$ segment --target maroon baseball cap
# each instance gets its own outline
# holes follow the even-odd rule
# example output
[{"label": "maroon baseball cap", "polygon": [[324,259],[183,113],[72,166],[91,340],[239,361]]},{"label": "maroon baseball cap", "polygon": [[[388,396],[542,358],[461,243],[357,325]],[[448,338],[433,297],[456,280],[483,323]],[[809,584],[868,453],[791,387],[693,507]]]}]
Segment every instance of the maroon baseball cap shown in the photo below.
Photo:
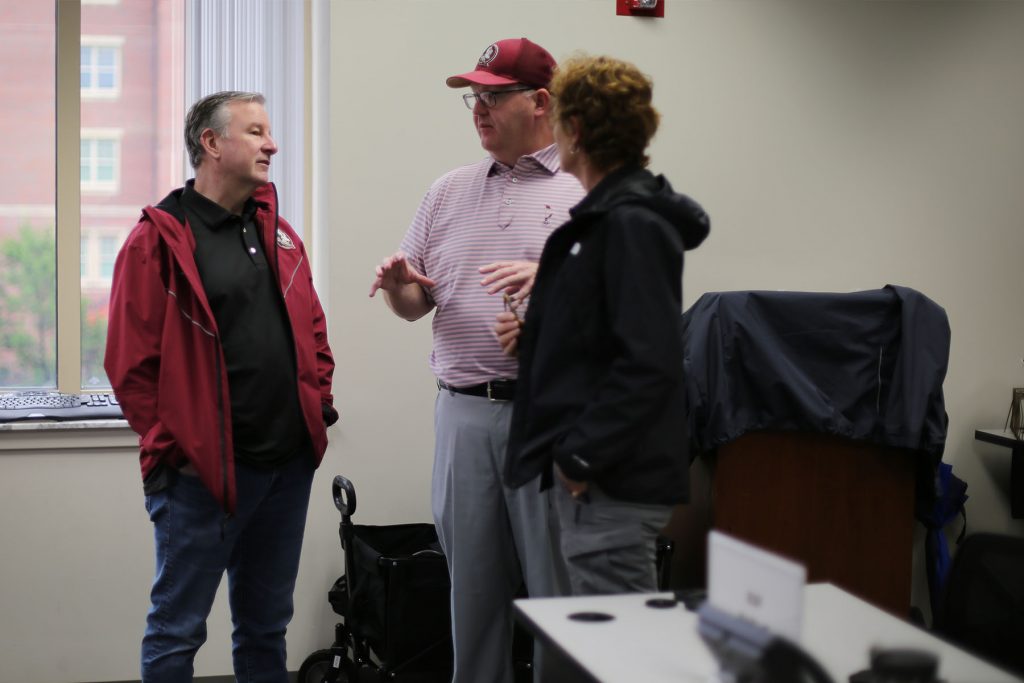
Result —
[{"label": "maroon baseball cap", "polygon": [[446,83],[451,89],[477,85],[493,86],[521,84],[539,88],[548,88],[556,64],[554,59],[545,49],[525,38],[501,40],[488,46],[478,60],[475,70],[447,78]]}]

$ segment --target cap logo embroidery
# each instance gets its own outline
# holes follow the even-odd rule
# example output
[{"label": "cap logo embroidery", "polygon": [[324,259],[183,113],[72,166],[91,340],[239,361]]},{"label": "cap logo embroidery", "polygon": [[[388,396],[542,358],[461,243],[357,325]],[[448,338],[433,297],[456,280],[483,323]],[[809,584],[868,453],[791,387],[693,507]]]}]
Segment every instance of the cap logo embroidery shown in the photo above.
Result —
[{"label": "cap logo embroidery", "polygon": [[295,246],[291,239],[278,227],[276,234],[276,242],[281,248],[290,250],[295,249]]},{"label": "cap logo embroidery", "polygon": [[485,49],[485,50],[478,60],[478,65],[485,66],[492,62],[498,55],[499,49],[496,44],[492,44]]}]

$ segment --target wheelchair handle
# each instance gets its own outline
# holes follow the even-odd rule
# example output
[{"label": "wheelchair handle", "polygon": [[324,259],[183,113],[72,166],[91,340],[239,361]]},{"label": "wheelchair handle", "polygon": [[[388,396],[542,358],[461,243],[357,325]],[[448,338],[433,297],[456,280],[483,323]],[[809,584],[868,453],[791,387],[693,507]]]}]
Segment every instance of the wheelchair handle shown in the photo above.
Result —
[{"label": "wheelchair handle", "polygon": [[337,474],[333,479],[332,490],[335,505],[343,517],[349,517],[354,514],[356,507],[356,497],[353,484],[346,477]]}]

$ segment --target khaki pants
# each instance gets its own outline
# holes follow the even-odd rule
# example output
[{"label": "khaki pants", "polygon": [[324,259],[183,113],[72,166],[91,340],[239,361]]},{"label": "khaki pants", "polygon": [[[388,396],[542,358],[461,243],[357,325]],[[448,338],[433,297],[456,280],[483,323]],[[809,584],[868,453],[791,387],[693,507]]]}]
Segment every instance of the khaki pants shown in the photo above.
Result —
[{"label": "khaki pants", "polygon": [[613,499],[591,483],[586,497],[573,498],[563,486],[556,482],[552,495],[552,502],[559,529],[561,553],[568,574],[572,595],[591,595],[633,592],[653,592],[657,590],[656,562],[656,536],[668,522],[672,511],[672,506],[640,504]]},{"label": "khaki pants", "polygon": [[549,526],[548,494],[539,492],[539,480],[513,490],[502,483],[512,408],[512,403],[439,390],[435,408],[435,455],[432,489],[432,508],[439,539],[448,561],[452,587],[451,598],[455,669],[454,683],[512,683],[512,602],[524,580],[531,598],[558,595],[551,530]]}]

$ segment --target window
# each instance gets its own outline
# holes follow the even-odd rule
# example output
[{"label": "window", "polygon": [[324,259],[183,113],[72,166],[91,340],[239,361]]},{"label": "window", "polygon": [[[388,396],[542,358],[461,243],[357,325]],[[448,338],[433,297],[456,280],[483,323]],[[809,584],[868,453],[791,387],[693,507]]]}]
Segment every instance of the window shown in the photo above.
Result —
[{"label": "window", "polygon": [[12,93],[19,93],[17,105],[8,109],[4,117],[7,136],[6,158],[16,162],[0,165],[0,386],[53,386],[56,376],[55,204],[56,200],[54,158],[56,151],[56,137],[52,126],[56,113],[53,75],[56,61],[54,54],[56,36],[52,5],[47,13],[45,3],[25,3],[14,0],[0,0],[0,58],[7,64],[17,64],[23,67],[5,69],[5,87]]},{"label": "window", "polygon": [[102,227],[84,228],[81,240],[81,284],[83,297],[87,302],[95,295],[105,302],[106,292],[110,287],[116,256],[127,234],[127,229],[117,225],[110,225]]},{"label": "window", "polygon": [[121,60],[123,37],[113,36],[82,36],[80,51],[80,85],[82,99],[117,99],[121,92]]},{"label": "window", "polygon": [[[19,67],[6,70],[18,101],[5,115],[9,157],[18,161],[0,168],[0,388],[57,388],[70,392],[108,385],[102,369],[110,279],[115,255],[143,205],[157,201],[155,186],[165,192],[181,182],[184,54],[184,0],[144,0],[24,2],[20,0],[0,0],[0,61]],[[57,330],[80,330],[80,334],[57,334]]]},{"label": "window", "polygon": [[[327,31],[328,1],[288,2],[265,0],[227,4],[185,0],[0,0],[0,59],[10,66],[6,85],[18,94],[16,106],[7,109],[8,157],[19,162],[0,167],[0,389],[39,388],[72,392],[109,386],[102,367],[111,276],[116,255],[144,205],[154,204],[190,176],[181,133],[187,103],[218,89],[263,91],[281,151],[271,173],[279,183],[282,215],[308,233],[310,206],[322,209],[324,192],[304,190],[309,167],[306,150],[317,147],[305,134],[310,105],[305,76],[306,43],[312,30]],[[322,39],[313,64],[327,61],[326,41]],[[326,96],[313,114],[324,128]],[[79,334],[57,334],[58,330],[79,330]]]},{"label": "window", "polygon": [[[62,222],[58,237],[76,242],[86,258],[74,280],[77,321],[65,321],[64,329],[79,328],[77,360],[58,349],[58,359],[74,365],[59,376],[62,390],[99,389],[110,386],[102,366],[106,343],[107,311],[114,262],[125,237],[137,220],[142,206],[158,202],[163,195],[184,181],[182,132],[184,115],[184,19],[186,0],[122,0],[118,2],[83,2],[80,7],[79,46],[79,98],[80,102],[78,236],[72,237]],[[59,267],[58,278],[72,276]],[[58,342],[67,342],[63,335],[58,335]]]},{"label": "window", "polygon": [[119,186],[120,152],[121,131],[113,130],[105,130],[83,129],[80,138],[80,187],[83,193],[90,192],[102,192],[113,193],[117,191]]},{"label": "window", "polygon": [[103,236],[99,238],[99,277],[105,281],[109,281],[113,274],[113,270],[116,257],[121,241],[114,237],[108,236]]}]

